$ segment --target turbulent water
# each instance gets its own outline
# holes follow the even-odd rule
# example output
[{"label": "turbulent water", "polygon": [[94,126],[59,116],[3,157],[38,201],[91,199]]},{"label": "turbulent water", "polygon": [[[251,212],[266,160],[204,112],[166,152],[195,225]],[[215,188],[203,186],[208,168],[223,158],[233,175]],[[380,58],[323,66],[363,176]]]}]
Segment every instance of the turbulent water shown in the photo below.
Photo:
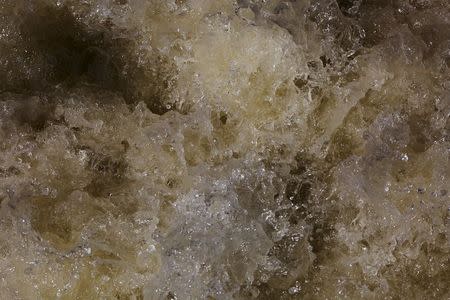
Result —
[{"label": "turbulent water", "polygon": [[0,0],[0,299],[450,299],[450,2],[446,0]]}]

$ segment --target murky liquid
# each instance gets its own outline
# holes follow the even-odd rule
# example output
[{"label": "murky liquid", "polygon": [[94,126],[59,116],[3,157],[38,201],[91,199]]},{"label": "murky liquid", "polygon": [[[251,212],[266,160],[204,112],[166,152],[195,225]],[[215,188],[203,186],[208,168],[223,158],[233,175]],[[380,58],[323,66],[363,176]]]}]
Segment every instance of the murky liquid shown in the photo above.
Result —
[{"label": "murky liquid", "polygon": [[0,0],[0,299],[450,299],[450,3],[445,0],[265,0],[86,0]]}]

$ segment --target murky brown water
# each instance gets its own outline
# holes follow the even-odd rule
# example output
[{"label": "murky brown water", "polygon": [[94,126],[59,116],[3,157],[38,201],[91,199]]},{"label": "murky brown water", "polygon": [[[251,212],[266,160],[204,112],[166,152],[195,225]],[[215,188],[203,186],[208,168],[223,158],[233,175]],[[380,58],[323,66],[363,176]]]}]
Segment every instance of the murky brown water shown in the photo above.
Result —
[{"label": "murky brown water", "polygon": [[0,0],[0,299],[450,299],[450,3],[445,0],[213,0]]}]

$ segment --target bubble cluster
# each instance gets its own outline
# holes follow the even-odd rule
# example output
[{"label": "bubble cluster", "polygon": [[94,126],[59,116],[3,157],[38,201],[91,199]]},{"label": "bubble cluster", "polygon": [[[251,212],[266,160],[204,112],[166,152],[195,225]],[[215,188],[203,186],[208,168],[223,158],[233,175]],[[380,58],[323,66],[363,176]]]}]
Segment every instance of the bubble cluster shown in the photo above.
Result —
[{"label": "bubble cluster", "polygon": [[450,4],[444,0],[310,0],[306,1],[258,0],[218,1],[164,0],[0,0],[0,299],[445,299],[449,298],[450,267]]}]

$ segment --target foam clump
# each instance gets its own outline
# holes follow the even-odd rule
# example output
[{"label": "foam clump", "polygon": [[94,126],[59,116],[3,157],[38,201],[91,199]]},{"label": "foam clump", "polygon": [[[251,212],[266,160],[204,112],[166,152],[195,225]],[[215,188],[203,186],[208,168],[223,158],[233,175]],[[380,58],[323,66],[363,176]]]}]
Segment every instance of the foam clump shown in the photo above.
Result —
[{"label": "foam clump", "polygon": [[151,1],[129,0],[105,1],[33,1],[0,1],[0,282],[0,297],[10,299],[258,299],[403,298],[444,299],[449,296],[449,252],[450,166],[449,157],[450,72],[450,5],[445,1],[345,1],[325,0],[303,1]]}]

